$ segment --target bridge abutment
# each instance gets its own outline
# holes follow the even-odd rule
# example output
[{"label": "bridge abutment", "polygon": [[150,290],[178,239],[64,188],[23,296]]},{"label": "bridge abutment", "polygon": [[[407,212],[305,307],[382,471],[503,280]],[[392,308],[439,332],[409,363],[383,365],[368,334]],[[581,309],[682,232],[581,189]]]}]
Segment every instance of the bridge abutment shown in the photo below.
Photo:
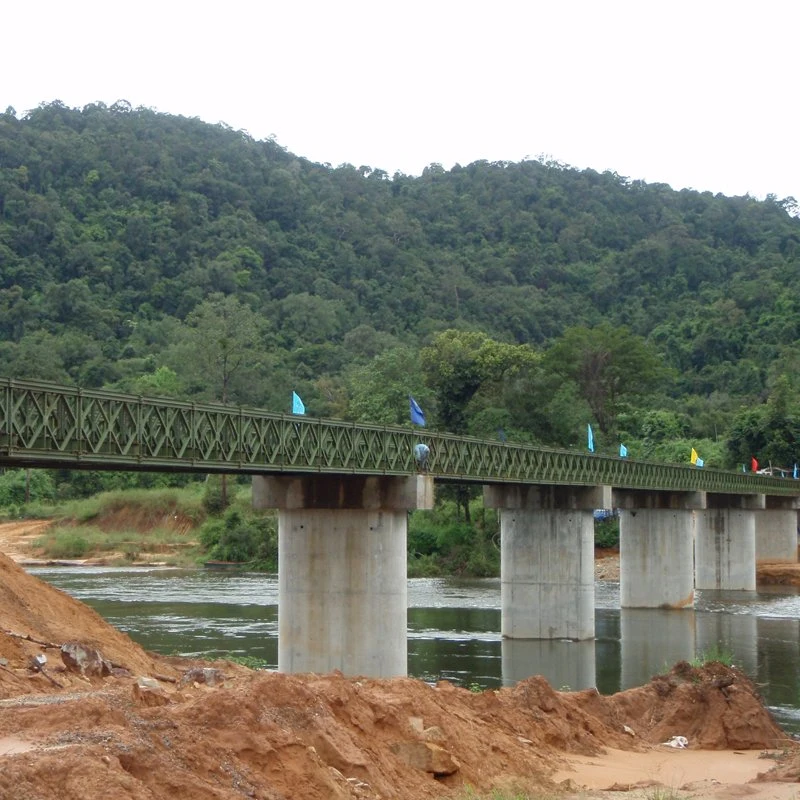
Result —
[{"label": "bridge abutment", "polygon": [[589,487],[516,485],[490,485],[484,487],[484,503],[500,510],[501,544],[501,634],[506,639],[591,639],[595,635],[594,612],[594,508],[610,506],[610,487]]},{"label": "bridge abutment", "polygon": [[345,674],[378,677],[406,676],[407,665],[407,510],[433,507],[433,479],[428,476],[397,477],[375,476],[317,476],[255,476],[253,483],[253,503],[256,508],[279,508],[279,613],[278,671],[292,673],[341,671]]},{"label": "bridge abutment", "polygon": [[764,507],[764,495],[725,495],[707,493],[707,508],[695,511],[695,588],[701,589],[740,590],[754,591],[756,587],[755,553],[756,549],[756,509]]},{"label": "bridge abutment", "polygon": [[694,600],[694,559],[693,510],[703,508],[705,504],[704,492],[666,492],[635,490],[614,490],[614,506],[623,510],[620,517],[620,608],[692,608]]}]

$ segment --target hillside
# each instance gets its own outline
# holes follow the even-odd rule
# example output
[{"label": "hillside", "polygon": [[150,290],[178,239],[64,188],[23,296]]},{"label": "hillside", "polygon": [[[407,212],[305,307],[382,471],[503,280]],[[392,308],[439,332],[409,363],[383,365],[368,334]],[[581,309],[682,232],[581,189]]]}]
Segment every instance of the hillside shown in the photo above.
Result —
[{"label": "hillside", "polygon": [[[778,376],[787,376],[796,397],[800,319],[800,224],[793,199],[728,197],[630,181],[623,176],[534,161],[471,164],[447,170],[432,164],[420,177],[392,176],[365,166],[317,164],[231,129],[121,104],[71,109],[54,102],[19,118],[9,109],[0,118],[0,374],[151,393],[217,399],[285,411],[290,391],[300,391],[312,414],[398,422],[357,397],[365,373],[392,373],[442,418],[443,399],[414,354],[445,329],[479,331],[495,340],[545,353],[573,327],[621,329],[646,344],[668,373],[657,386],[648,387],[644,407],[679,414],[680,435],[716,438],[731,427],[738,408],[765,400]],[[502,425],[538,442],[575,446],[566,431],[512,410],[531,390],[525,386],[514,396],[496,397],[468,411],[467,427],[479,433]],[[203,364],[196,344],[221,340],[210,326],[221,319],[231,327],[224,335],[242,347]],[[641,400],[616,410],[604,433],[643,437],[639,417],[620,425],[619,413],[643,407]],[[565,430],[596,410],[589,404],[578,407]],[[538,376],[539,393],[551,397],[553,376]]]}]

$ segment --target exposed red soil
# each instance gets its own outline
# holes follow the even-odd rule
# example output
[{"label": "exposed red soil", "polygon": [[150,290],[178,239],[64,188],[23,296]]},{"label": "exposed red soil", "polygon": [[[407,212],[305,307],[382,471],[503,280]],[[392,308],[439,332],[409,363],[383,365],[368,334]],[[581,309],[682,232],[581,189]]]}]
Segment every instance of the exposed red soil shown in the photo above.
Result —
[{"label": "exposed red soil", "polygon": [[[464,796],[466,785],[481,793],[497,789],[531,793],[575,791],[593,783],[581,777],[591,764],[629,753],[643,759],[664,756],[663,742],[678,734],[687,737],[692,752],[704,747],[710,776],[714,757],[732,759],[731,749],[791,748],[792,744],[764,708],[746,675],[717,663],[697,670],[684,663],[645,686],[604,698],[595,691],[557,692],[538,675],[509,688],[474,693],[445,682],[432,686],[414,679],[380,680],[329,675],[292,675],[251,671],[228,662],[201,663],[149,654],[82,604],[29,574],[0,554],[0,745],[0,797],[4,800],[89,800],[106,797],[122,800],[228,800],[250,797],[262,800],[363,798],[408,800]],[[56,645],[74,639],[97,649],[116,666],[110,676],[83,676],[64,667]],[[797,780],[798,768],[784,763],[784,780]],[[44,671],[34,669],[31,658],[46,655]],[[752,776],[772,765],[751,763]],[[156,679],[142,687],[140,677]],[[693,796],[719,796],[707,790]]]}]

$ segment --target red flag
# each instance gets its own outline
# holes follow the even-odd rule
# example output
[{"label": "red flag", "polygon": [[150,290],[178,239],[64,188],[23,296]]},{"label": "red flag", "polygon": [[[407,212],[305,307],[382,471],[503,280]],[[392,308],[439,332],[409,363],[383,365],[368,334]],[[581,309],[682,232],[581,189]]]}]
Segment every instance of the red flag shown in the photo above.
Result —
[{"label": "red flag", "polygon": [[751,457],[751,468],[753,472],[757,472],[758,470],[758,462],[756,458],[755,457]]}]

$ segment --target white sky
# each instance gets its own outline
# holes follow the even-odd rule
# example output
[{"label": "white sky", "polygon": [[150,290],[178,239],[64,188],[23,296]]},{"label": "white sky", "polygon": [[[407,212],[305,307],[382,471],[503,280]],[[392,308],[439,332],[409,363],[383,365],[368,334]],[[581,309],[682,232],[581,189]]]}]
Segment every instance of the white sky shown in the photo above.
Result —
[{"label": "white sky", "polygon": [[56,98],[73,107],[121,99],[161,111],[225,123],[260,140],[274,134],[278,143],[297,155],[336,165],[345,162],[415,175],[433,161],[447,168],[481,159],[515,161],[546,156],[579,168],[610,169],[626,177],[727,194],[800,198],[798,55],[800,51],[800,0],[530,0],[478,2],[471,0],[281,0],[186,1],[8,0],[0,15],[0,109],[12,105],[19,114]]}]

